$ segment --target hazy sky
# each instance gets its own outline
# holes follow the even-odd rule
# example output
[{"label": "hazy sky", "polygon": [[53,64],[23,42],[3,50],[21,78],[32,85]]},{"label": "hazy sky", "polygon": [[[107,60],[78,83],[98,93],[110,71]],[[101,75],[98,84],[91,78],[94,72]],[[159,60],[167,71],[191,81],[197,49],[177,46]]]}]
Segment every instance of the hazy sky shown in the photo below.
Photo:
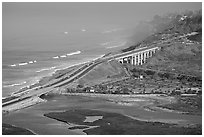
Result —
[{"label": "hazy sky", "polygon": [[78,28],[84,28],[92,30],[100,30],[117,27],[121,28],[132,27],[136,26],[137,23],[142,20],[149,20],[156,14],[162,15],[169,12],[179,12],[187,10],[196,10],[202,8],[202,3],[67,3],[19,3],[7,3],[3,2],[3,11],[2,16],[3,22],[3,40],[15,39],[21,36],[37,35],[40,31],[41,35],[49,33],[63,32],[65,30],[70,30]]},{"label": "hazy sky", "polygon": [[146,20],[151,18],[156,14],[162,14],[170,12],[201,9],[202,3],[3,3],[3,25],[10,27],[16,28],[20,27],[46,27],[56,25],[60,25],[64,26],[69,25],[89,25],[89,26],[93,25],[102,24],[107,25],[105,24],[119,25],[123,26],[124,25],[132,25],[136,24],[139,20]]}]

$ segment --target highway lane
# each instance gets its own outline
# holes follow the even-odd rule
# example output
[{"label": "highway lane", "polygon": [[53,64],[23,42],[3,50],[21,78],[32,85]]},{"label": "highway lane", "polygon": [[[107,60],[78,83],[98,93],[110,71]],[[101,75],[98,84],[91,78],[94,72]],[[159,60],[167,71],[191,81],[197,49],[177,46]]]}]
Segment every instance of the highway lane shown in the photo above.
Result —
[{"label": "highway lane", "polygon": [[69,78],[66,79],[59,82],[55,83],[50,86],[45,87],[40,89],[38,88],[32,89],[25,91],[22,93],[20,94],[19,92],[19,95],[22,95],[17,98],[3,103],[2,102],[2,106],[6,106],[8,104],[12,104],[12,102],[16,102],[19,101],[24,100],[24,98],[32,97],[37,96],[42,96],[40,95],[45,94],[55,89],[56,88],[66,85],[72,82],[77,79],[78,79],[87,73],[94,67],[100,63],[103,63],[101,62],[96,63],[90,62],[92,63],[86,64],[82,67],[73,72],[69,77]]},{"label": "highway lane", "polygon": [[19,98],[14,99],[7,102],[2,103],[3,107],[4,106],[7,104],[12,104],[12,102],[16,102],[25,98],[36,96],[40,96],[41,95],[49,92],[56,88],[58,88],[67,85],[72,82],[80,78],[85,75],[90,71],[97,65],[107,61],[111,60],[115,58],[122,57],[131,54],[139,52],[156,47],[156,46],[152,47],[144,47],[137,49],[136,49],[133,51],[131,51],[110,56],[108,57],[100,58],[89,63],[84,65],[72,73],[68,76],[53,83],[46,84],[45,86],[38,88],[40,87],[34,88],[36,89],[31,89],[27,90],[22,93],[16,94],[19,95]]}]

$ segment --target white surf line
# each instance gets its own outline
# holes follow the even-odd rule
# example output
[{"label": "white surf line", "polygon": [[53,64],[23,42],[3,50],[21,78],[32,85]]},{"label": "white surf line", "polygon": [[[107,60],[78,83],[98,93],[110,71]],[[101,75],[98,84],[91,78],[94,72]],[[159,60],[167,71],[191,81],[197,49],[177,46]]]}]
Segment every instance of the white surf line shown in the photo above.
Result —
[{"label": "white surf line", "polygon": [[14,67],[17,66],[15,65],[17,64],[13,64],[9,66]]},{"label": "white surf line", "polygon": [[29,63],[20,63],[17,65],[21,66],[26,65]]},{"label": "white surf line", "polygon": [[55,59],[62,58],[66,58],[66,57],[74,55],[79,54],[82,52],[80,51],[79,50],[74,52],[68,53],[65,55],[58,55],[51,58]]},{"label": "white surf line", "polygon": [[27,62],[30,64],[31,64],[35,63],[32,61]]},{"label": "white surf line", "polygon": [[85,65],[83,64],[89,63],[96,60],[101,58],[105,55],[107,54],[102,54],[104,55],[100,55],[100,56],[86,61],[74,64],[63,68],[57,69],[56,68],[54,72],[51,73],[53,74],[57,72],[55,71],[58,71],[70,68],[76,66],[81,65]]},{"label": "white surf line", "polygon": [[12,85],[6,85],[2,87],[8,87],[19,86],[24,84],[28,82],[25,81],[21,83],[10,84]]},{"label": "white surf line", "polygon": [[66,58],[68,56],[64,55],[61,55],[60,58]]},{"label": "white surf line", "polygon": [[44,68],[37,71],[36,72],[38,73],[44,71],[51,70],[56,68],[56,66],[48,68]]},{"label": "white surf line", "polygon": [[20,66],[24,66],[30,64],[36,63],[38,61],[35,60],[33,61],[31,61],[19,63],[10,65],[9,66],[13,67]]},{"label": "white surf line", "polygon": [[[35,88],[30,88],[31,85],[34,85],[32,84],[29,86],[27,86],[25,87],[29,88],[31,89],[27,89],[25,90],[20,92],[18,91],[12,93],[11,95],[13,96],[17,96],[22,94],[27,93],[33,90],[35,90],[41,87],[42,86],[34,87]],[[25,88],[24,86],[23,88]],[[21,89],[22,89],[22,88],[21,87]]]},{"label": "white surf line", "polygon": [[51,58],[57,59],[60,57],[58,56],[56,56],[54,57]]},{"label": "white surf line", "polygon": [[49,68],[51,69],[55,69],[57,67],[55,66],[53,67]]},{"label": "white surf line", "polygon": [[[12,95],[15,94],[15,95],[18,94],[18,92],[24,88],[27,88],[25,87],[29,88],[34,85],[38,83],[40,80],[40,78],[36,80],[35,81],[28,85],[26,85],[22,87],[17,91],[13,92]],[[39,85],[38,87],[30,88],[32,89],[27,89],[26,91],[37,88],[41,87]],[[25,92],[23,91],[21,92],[20,93],[21,93]]]},{"label": "white surf line", "polygon": [[75,52],[74,52],[66,54],[68,56],[75,55],[76,54],[80,54],[81,52],[82,51],[77,51]]},{"label": "white surf line", "polygon": [[38,73],[44,71],[49,70],[49,68],[44,68],[46,69],[43,69],[36,71]]}]

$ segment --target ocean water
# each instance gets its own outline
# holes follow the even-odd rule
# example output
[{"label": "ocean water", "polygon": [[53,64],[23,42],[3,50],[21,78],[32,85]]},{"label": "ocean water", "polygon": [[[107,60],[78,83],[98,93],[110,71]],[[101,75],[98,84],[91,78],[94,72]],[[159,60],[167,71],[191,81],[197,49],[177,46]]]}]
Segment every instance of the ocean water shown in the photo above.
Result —
[{"label": "ocean water", "polygon": [[3,37],[2,54],[2,96],[4,97],[8,96],[13,92],[17,91],[21,88],[35,83],[41,78],[52,74],[58,69],[62,69],[70,66],[92,60],[105,54],[112,51],[115,51],[126,46],[126,40],[117,34],[92,33],[86,32],[86,34],[77,33],[74,35],[68,37],[68,32],[63,32],[65,33],[54,35],[29,37],[25,37],[25,40],[21,37],[14,39],[9,40],[9,39],[4,40]]}]

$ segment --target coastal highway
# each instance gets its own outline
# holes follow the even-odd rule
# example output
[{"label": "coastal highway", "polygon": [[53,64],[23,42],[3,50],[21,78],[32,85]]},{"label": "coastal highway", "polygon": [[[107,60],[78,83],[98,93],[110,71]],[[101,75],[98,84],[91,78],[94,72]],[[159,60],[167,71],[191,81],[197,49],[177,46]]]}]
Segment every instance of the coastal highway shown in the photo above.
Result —
[{"label": "coastal highway", "polygon": [[[158,42],[157,45],[155,44],[152,45],[147,47],[141,47],[134,50],[122,53],[120,53],[113,55],[101,58],[98,59],[91,62],[92,63],[87,63],[83,65],[83,66],[72,73],[70,75],[66,76],[62,79],[53,81],[49,83],[48,83],[42,87],[36,87],[32,89],[29,89],[25,91],[15,94],[14,93],[15,98],[13,99],[2,103],[2,106],[6,106],[7,104],[11,104],[18,101],[23,100],[27,98],[39,96],[53,90],[55,88],[61,87],[74,81],[80,78],[86,74],[93,68],[99,64],[103,62],[108,61],[113,59],[122,57],[127,56],[131,54],[139,52],[150,49],[156,47],[158,47]],[[181,36],[173,39],[178,39],[183,37],[187,37],[186,36],[187,35]],[[190,35],[194,35],[192,34],[187,34]]]},{"label": "coastal highway", "polygon": [[44,86],[44,89],[43,87],[41,88],[36,87],[38,88],[36,88],[27,90],[22,93],[15,94],[17,97],[17,95],[20,96],[16,98],[6,102],[2,103],[2,107],[13,104],[14,103],[21,101],[24,101],[25,99],[38,96],[38,97],[51,91],[55,88],[57,88],[68,84],[83,76],[91,70],[97,65],[103,62],[104,61],[100,61],[96,62],[92,62],[84,65],[80,68],[75,71],[68,76],[68,78],[64,79],[62,79],[56,82],[49,85]]},{"label": "coastal highway", "polygon": [[23,92],[14,95],[18,97],[16,98],[6,102],[2,103],[2,107],[12,104],[19,101],[23,101],[24,99],[38,96],[38,97],[51,91],[56,88],[58,88],[67,85],[72,82],[82,77],[88,73],[90,71],[96,66],[104,62],[111,60],[115,58],[121,57],[130,54],[135,53],[148,49],[153,48],[152,46],[150,47],[144,47],[127,52],[114,55],[102,58],[100,58],[89,63],[84,64],[84,65],[75,71],[71,73],[71,74],[64,78],[59,80],[52,83],[46,84],[45,86],[39,87],[32,89],[27,90]]}]

